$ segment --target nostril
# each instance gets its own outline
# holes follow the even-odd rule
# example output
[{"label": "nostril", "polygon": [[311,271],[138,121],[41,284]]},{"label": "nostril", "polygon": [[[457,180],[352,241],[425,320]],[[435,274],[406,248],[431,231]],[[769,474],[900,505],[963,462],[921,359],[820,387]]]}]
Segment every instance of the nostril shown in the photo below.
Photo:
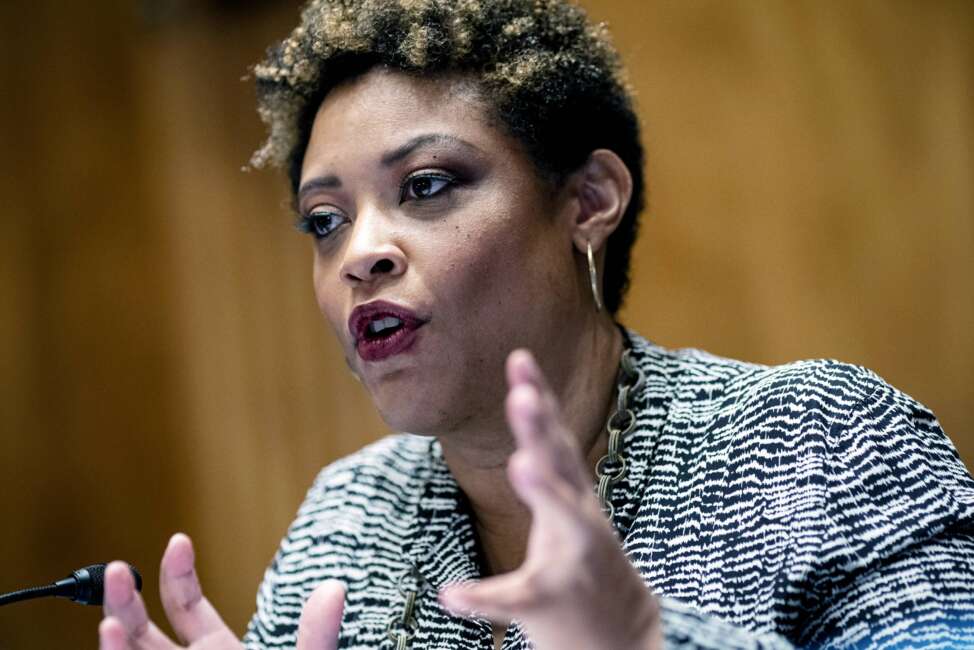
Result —
[{"label": "nostril", "polygon": [[379,273],[387,273],[391,272],[394,268],[394,263],[386,257],[377,261],[372,267],[370,272],[374,274]]}]

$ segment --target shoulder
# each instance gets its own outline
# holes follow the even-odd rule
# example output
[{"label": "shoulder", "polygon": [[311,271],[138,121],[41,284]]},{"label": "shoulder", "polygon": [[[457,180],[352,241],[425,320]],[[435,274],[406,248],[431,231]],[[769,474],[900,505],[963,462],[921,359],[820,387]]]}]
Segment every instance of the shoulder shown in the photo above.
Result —
[{"label": "shoulder", "polygon": [[933,412],[865,367],[830,359],[805,360],[772,366],[742,362],[691,349],[671,350],[656,346],[631,333],[634,355],[645,371],[664,375],[669,394],[665,430],[680,437],[677,445],[696,450],[686,457],[715,471],[745,475],[747,479],[777,477],[796,490],[803,490],[813,483],[829,490],[819,495],[833,504],[844,501],[865,508],[865,499],[881,508],[901,503],[904,508],[921,494],[936,497],[958,514],[974,506],[974,482]]},{"label": "shoulder", "polygon": [[857,546],[859,561],[877,553],[886,553],[960,524],[974,527],[974,481],[932,411],[866,367],[829,359],[813,359],[772,366],[746,363],[694,350],[662,350],[672,370],[673,402],[670,424],[684,420],[689,423],[683,430],[695,441],[704,467],[725,473],[729,480],[756,481],[766,502],[812,499],[834,533],[829,539],[840,547]]},{"label": "shoulder", "polygon": [[298,616],[311,589],[325,579],[339,579],[350,585],[365,581],[370,557],[382,552],[388,554],[401,552],[404,532],[409,530],[415,501],[430,464],[432,440],[406,434],[389,436],[327,466],[319,472],[264,575],[257,597],[257,611],[250,624],[245,639],[246,647],[261,647],[270,640],[293,642]]},{"label": "shoulder", "polygon": [[734,401],[738,411],[738,419],[757,424],[781,427],[786,430],[801,431],[801,423],[793,419],[801,416],[804,422],[830,428],[845,421],[873,397],[885,390],[895,390],[873,372],[863,367],[830,359],[813,359],[772,366],[759,366],[737,376],[726,386],[725,397]]},{"label": "shoulder", "polygon": [[673,402],[677,408],[712,414],[719,420],[731,419],[738,428],[777,428],[784,432],[797,433],[802,430],[802,424],[816,423],[827,427],[847,421],[852,414],[879,401],[888,400],[891,407],[910,411],[920,417],[933,418],[928,410],[910,397],[891,386],[874,372],[864,367],[832,359],[808,359],[777,365],[766,365],[722,357],[699,349],[665,349],[650,345],[650,350],[664,361],[657,366],[666,368]]},{"label": "shoulder", "polygon": [[429,457],[430,441],[416,436],[401,434],[387,437],[325,467],[316,477],[265,574],[262,590],[264,603],[269,603],[281,595],[274,593],[281,584],[306,586],[308,579],[349,578],[349,572],[358,571],[359,558],[380,548],[401,546],[403,531],[407,530],[414,511],[410,506],[418,496],[426,462]]},{"label": "shoulder", "polygon": [[365,479],[371,482],[378,480],[395,483],[404,481],[413,476],[419,466],[427,463],[430,456],[431,439],[409,434],[394,434],[385,437],[325,466],[316,477],[308,495],[342,487],[358,479]]},{"label": "shoulder", "polygon": [[[777,449],[776,462],[808,460],[812,456],[820,456],[836,478],[835,467],[842,465],[861,468],[868,463],[881,461],[888,471],[906,472],[920,463],[953,474],[956,480],[970,479],[956,451],[934,414],[925,406],[865,367],[830,359],[803,360],[774,366],[743,363],[692,350],[681,350],[673,353],[683,366],[693,369],[680,374],[674,393],[685,402],[701,402],[701,408],[712,414],[710,432],[725,431],[739,450],[753,449],[756,444],[764,444],[766,451]],[[710,389],[705,400],[700,394],[700,385],[709,385]]]},{"label": "shoulder", "polygon": [[[916,499],[922,495],[938,499],[938,508],[958,515],[974,505],[974,482],[934,414],[928,408],[867,368],[830,359],[815,359],[768,367],[758,367],[728,381],[721,401],[729,415],[725,420],[738,449],[750,456],[758,444],[773,462],[785,467],[808,469],[808,479],[823,484],[827,489],[829,507],[879,509],[895,512],[897,507],[916,513]],[[836,516],[845,517],[836,509]]]},{"label": "shoulder", "polygon": [[269,574],[299,573],[307,569],[309,563],[326,567],[333,575],[337,568],[355,565],[354,558],[371,552],[379,547],[400,544],[399,536],[408,528],[424,472],[423,467],[431,441],[406,434],[389,436],[327,466],[319,472],[289,527],[270,568]]},{"label": "shoulder", "polygon": [[328,465],[319,472],[299,509],[295,526],[308,518],[320,520],[326,513],[340,511],[346,523],[360,523],[401,509],[402,502],[411,501],[419,488],[417,481],[427,470],[431,456],[431,440],[409,434],[398,434],[388,436]]},{"label": "shoulder", "polygon": [[649,381],[655,375],[661,376],[666,383],[671,407],[681,411],[696,412],[698,423],[707,412],[719,419],[733,418],[740,423],[742,419],[752,423],[752,417],[770,418],[791,431],[795,428],[787,416],[796,412],[815,413],[827,420],[842,418],[871,396],[889,386],[875,373],[863,367],[830,359],[804,360],[773,366],[730,359],[694,348],[668,349],[652,344],[636,334],[629,333],[634,359]]}]

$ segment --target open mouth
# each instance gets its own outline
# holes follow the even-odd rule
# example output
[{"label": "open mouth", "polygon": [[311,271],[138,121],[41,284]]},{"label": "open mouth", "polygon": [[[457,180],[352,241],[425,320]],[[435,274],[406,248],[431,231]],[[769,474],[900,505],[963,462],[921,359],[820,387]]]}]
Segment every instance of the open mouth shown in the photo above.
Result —
[{"label": "open mouth", "polygon": [[355,308],[349,320],[349,328],[355,339],[355,346],[359,356],[366,361],[378,361],[406,351],[415,343],[418,331],[425,323],[410,310],[396,304],[383,301],[376,301]]},{"label": "open mouth", "polygon": [[364,336],[357,341],[356,349],[360,357],[366,361],[379,361],[404,352],[411,348],[417,337],[418,330],[422,323],[417,321],[410,322],[387,316],[369,323],[364,332]]}]

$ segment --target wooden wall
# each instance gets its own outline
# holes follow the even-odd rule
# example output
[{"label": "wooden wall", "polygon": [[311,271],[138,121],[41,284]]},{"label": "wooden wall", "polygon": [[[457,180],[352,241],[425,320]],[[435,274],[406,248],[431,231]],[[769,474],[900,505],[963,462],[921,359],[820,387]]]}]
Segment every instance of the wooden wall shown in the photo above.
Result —
[{"label": "wooden wall", "polygon": [[[250,85],[240,79],[270,41],[286,33],[296,17],[296,3],[234,3],[8,0],[0,5],[0,448],[1,591],[61,577],[74,568],[121,555],[142,568],[155,612],[158,559],[170,533],[182,529],[195,537],[206,591],[239,633],[252,612],[255,584],[318,467],[386,431],[346,369],[313,304],[309,244],[291,229],[284,184],[278,175],[239,170],[262,137]],[[706,0],[660,2],[588,1],[593,16],[609,21],[630,68],[645,128],[651,196],[636,257],[635,280],[623,321],[666,346],[699,346],[724,355],[766,362],[825,355],[867,365],[935,409],[968,463],[974,461],[974,9],[970,2]],[[0,608],[0,649],[95,647],[98,612],[56,600]]]}]

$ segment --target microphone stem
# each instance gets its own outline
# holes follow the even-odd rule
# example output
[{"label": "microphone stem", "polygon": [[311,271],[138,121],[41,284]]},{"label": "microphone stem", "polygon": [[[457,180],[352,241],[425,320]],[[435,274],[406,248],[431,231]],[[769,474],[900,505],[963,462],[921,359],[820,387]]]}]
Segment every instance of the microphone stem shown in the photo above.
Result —
[{"label": "microphone stem", "polygon": [[29,588],[16,591],[0,595],[0,606],[9,604],[20,601],[56,595],[58,590],[57,585],[51,585]]}]

